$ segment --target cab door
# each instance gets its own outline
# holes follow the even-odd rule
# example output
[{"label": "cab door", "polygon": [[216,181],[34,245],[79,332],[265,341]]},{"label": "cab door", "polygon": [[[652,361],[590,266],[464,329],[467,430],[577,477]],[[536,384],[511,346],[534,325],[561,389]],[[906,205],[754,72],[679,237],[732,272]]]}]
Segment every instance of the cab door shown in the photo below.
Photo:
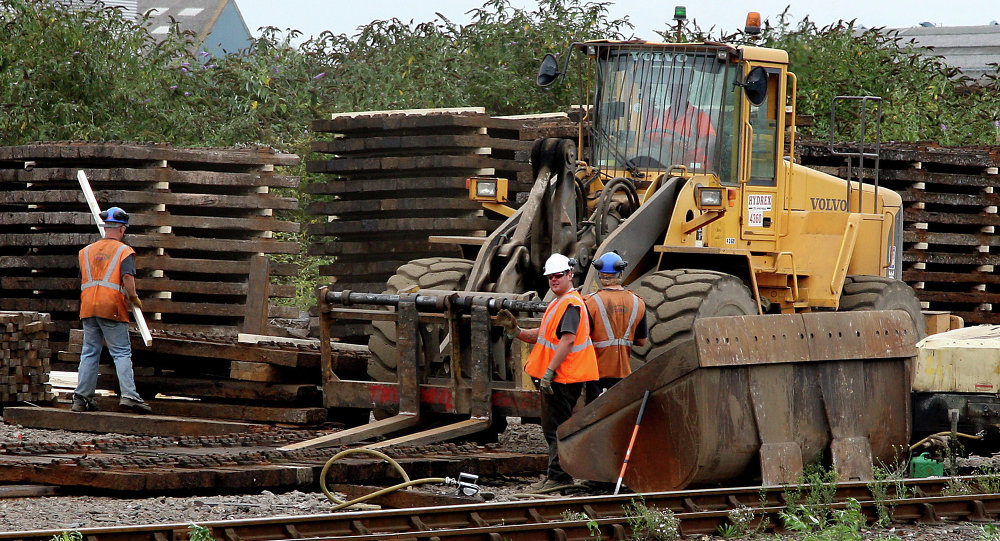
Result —
[{"label": "cab door", "polygon": [[[756,106],[744,96],[744,140],[743,166],[741,171],[742,199],[741,235],[743,240],[750,241],[751,251],[776,251],[782,216],[784,180],[783,168],[780,163],[783,155],[784,127],[784,97],[783,72],[781,66],[769,66],[765,64],[761,66],[766,74],[767,92],[762,102]],[[747,65],[748,72],[756,65]]]}]

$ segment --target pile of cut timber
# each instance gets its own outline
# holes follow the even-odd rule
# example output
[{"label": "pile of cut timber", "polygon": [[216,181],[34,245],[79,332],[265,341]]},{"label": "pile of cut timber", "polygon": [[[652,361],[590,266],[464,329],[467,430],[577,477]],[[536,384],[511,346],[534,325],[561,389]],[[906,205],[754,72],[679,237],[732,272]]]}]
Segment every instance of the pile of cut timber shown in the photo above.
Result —
[{"label": "pile of cut timber", "polygon": [[[151,398],[159,394],[199,399],[205,404],[228,404],[234,412],[234,416],[226,416],[219,406],[212,410],[217,416],[233,418],[246,414],[248,407],[268,408],[265,413],[256,413],[255,421],[288,422],[293,417],[288,410],[307,411],[308,422],[326,421],[325,409],[320,420],[311,409],[322,407],[320,361],[318,340],[297,340],[255,335],[242,335],[235,337],[163,331],[154,331],[152,345],[146,347],[138,335],[131,334],[133,368],[137,387],[141,396]],[[364,346],[345,345],[334,350],[334,368],[339,376],[346,379],[364,378],[369,354]],[[83,337],[83,331],[72,330],[67,350],[58,352],[58,360],[52,363],[53,369],[77,372]],[[103,366],[98,381],[98,389],[117,391],[117,377],[106,347],[100,361]]]},{"label": "pile of cut timber", "polygon": [[100,238],[76,176],[80,169],[86,172],[101,208],[120,205],[131,217],[125,240],[137,251],[137,285],[151,329],[198,330],[209,328],[233,336],[240,331],[263,333],[261,320],[269,313],[277,317],[297,317],[297,311],[269,305],[267,297],[288,297],[294,294],[292,286],[271,285],[269,275],[290,276],[297,271],[292,265],[268,264],[267,254],[298,253],[298,243],[274,240],[273,232],[297,232],[300,224],[275,218],[275,212],[296,209],[298,200],[270,193],[275,188],[295,188],[299,178],[275,174],[274,166],[295,166],[300,158],[265,148],[229,149],[189,149],[156,144],[52,142],[0,148],[0,269],[0,309],[51,312],[59,341],[65,342],[70,327],[78,327],[79,287],[77,253],[85,245]]},{"label": "pile of cut timber", "polygon": [[0,311],[0,403],[7,403],[27,401],[36,402],[48,402],[54,399],[49,381],[50,370],[48,333],[52,324],[49,314],[24,311]]},{"label": "pile of cut timber", "polygon": [[[1000,196],[994,189],[1000,182],[1000,147],[966,147],[944,148],[924,143],[892,143],[881,146],[879,184],[902,195],[904,210],[904,249],[900,263],[903,267],[903,279],[913,286],[925,309],[949,312],[963,318],[967,324],[1000,323],[1000,318],[992,309],[1000,305],[1000,276],[993,271],[1000,262],[1000,238],[994,232],[1000,221],[997,212]],[[843,178],[848,174],[845,158],[831,155],[827,142],[806,141],[797,143],[796,149],[801,163]],[[866,182],[872,183],[874,159],[868,158],[863,175]],[[857,160],[852,167],[853,178],[857,178]],[[845,146],[836,149],[845,152],[853,151]]]},{"label": "pile of cut timber", "polygon": [[[478,175],[504,177],[510,181],[509,205],[518,206],[518,194],[526,194],[533,182],[529,157],[534,139],[541,137],[576,137],[577,127],[565,114],[516,117],[491,117],[478,108],[451,110],[443,109],[345,113],[312,122],[311,129],[325,139],[313,143],[312,150],[328,156],[308,163],[308,171],[328,174],[328,181],[309,184],[308,193],[330,197],[330,201],[312,203],[309,213],[326,218],[326,222],[310,226],[309,232],[320,240],[309,248],[312,255],[336,255],[335,264],[321,267],[320,274],[334,278],[334,290],[381,292],[397,268],[414,259],[439,256],[461,257],[461,251],[454,245],[428,242],[430,236],[452,235],[484,237],[501,222],[501,215],[486,215],[480,203],[469,200],[466,179]],[[365,326],[350,323],[336,325],[334,336],[364,336]]]}]

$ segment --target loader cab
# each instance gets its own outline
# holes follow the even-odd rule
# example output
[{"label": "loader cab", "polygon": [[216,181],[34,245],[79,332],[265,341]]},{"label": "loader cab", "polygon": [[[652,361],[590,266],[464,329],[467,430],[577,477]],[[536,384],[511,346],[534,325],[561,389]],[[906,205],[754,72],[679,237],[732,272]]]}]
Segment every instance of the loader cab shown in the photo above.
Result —
[{"label": "loader cab", "polygon": [[588,53],[595,64],[595,105],[592,109],[592,165],[612,176],[647,179],[674,166],[683,166],[690,174],[713,174],[723,182],[736,183],[737,175],[734,143],[740,120],[740,100],[734,99],[733,82],[741,80],[740,64],[732,60],[736,51],[728,46],[599,42],[586,44]]}]

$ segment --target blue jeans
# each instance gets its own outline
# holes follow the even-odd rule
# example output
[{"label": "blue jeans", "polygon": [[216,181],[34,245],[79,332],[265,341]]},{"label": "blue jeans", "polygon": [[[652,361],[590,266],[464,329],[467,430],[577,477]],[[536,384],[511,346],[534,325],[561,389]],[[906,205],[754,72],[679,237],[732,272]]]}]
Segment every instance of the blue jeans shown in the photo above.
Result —
[{"label": "blue jeans", "polygon": [[79,364],[78,385],[74,394],[91,400],[95,393],[99,372],[99,361],[104,342],[107,343],[116,368],[120,389],[120,396],[142,401],[135,387],[131,356],[131,349],[127,323],[96,317],[82,319],[84,338]]}]

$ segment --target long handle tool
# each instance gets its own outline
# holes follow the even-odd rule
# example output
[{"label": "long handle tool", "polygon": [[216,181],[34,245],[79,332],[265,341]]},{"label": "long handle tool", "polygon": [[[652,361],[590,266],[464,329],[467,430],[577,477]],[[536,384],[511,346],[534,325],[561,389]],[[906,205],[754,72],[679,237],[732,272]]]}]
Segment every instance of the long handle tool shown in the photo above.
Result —
[{"label": "long handle tool", "polygon": [[622,482],[629,460],[632,449],[634,445],[648,400],[650,394],[650,390],[645,391],[637,418],[626,452],[624,459],[613,494],[618,495]]},{"label": "long handle tool", "polygon": [[[83,170],[79,170],[77,175],[78,180],[101,236],[105,237],[104,223],[100,216],[101,210],[99,206],[86,174]],[[145,319],[140,309],[134,305],[130,307],[144,343],[148,348],[152,343],[152,338]]]}]

